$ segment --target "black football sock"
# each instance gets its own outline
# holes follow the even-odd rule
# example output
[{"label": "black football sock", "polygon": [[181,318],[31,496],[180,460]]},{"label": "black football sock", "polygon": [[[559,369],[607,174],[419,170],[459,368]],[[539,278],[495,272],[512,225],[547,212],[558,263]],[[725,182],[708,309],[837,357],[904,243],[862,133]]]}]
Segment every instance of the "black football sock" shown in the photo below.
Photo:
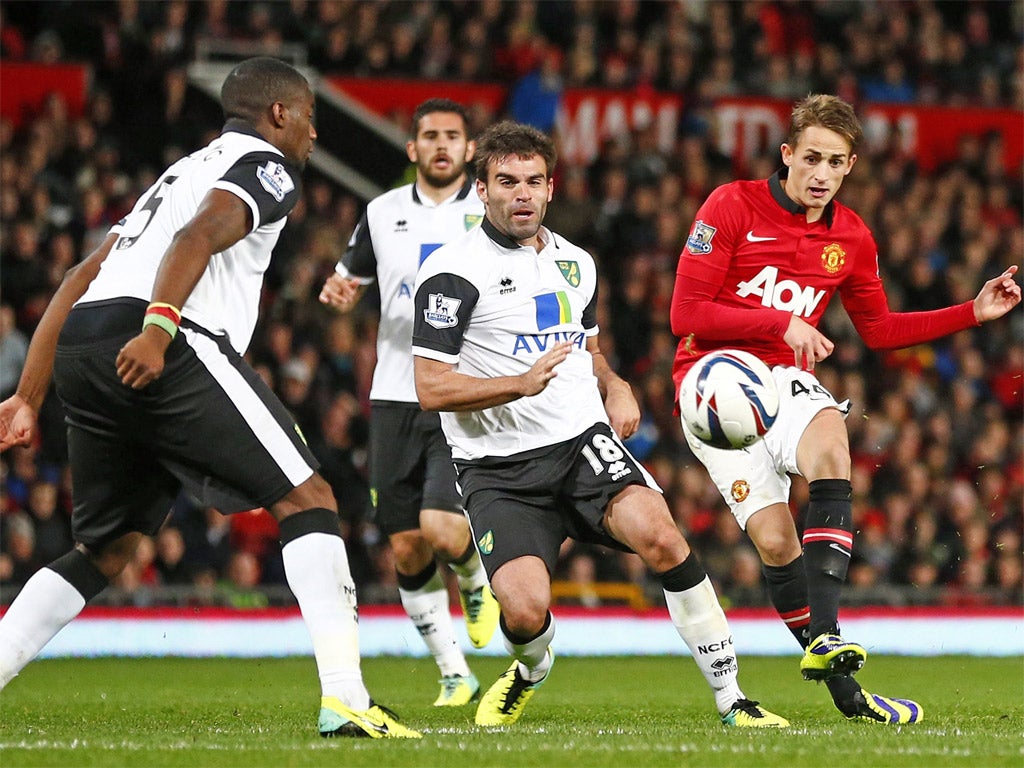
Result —
[{"label": "black football sock", "polygon": [[825,679],[825,683],[833,699],[835,705],[846,717],[851,717],[857,713],[856,695],[862,690],[860,685],[851,675],[835,675]]},{"label": "black football sock", "polygon": [[785,566],[772,566],[766,565],[762,567],[771,601],[779,615],[802,648],[806,648],[810,640],[809,634],[810,614],[808,603],[807,578],[802,554]]},{"label": "black football sock", "polygon": [[822,479],[809,482],[810,498],[803,535],[803,557],[806,574],[808,603],[810,610],[810,639],[826,633],[838,632],[838,615],[842,586],[845,581],[852,550],[853,538],[851,498],[852,494],[850,481],[843,479]]}]

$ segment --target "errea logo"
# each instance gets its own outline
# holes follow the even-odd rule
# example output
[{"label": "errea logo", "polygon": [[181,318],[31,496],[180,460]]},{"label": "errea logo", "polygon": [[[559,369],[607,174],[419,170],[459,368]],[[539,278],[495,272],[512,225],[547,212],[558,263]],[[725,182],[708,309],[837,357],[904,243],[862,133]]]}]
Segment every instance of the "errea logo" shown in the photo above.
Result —
[{"label": "errea logo", "polygon": [[766,266],[751,281],[740,281],[737,286],[738,297],[760,296],[762,306],[793,313],[798,316],[807,317],[812,315],[826,294],[825,290],[816,291],[811,287],[804,287],[792,280],[778,280],[778,267]]}]

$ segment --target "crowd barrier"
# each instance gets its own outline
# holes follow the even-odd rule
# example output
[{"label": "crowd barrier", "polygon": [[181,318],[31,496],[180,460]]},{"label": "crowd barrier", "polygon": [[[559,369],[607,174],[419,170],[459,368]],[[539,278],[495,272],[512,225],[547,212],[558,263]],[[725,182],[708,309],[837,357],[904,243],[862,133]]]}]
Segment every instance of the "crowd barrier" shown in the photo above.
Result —
[{"label": "crowd barrier", "polygon": [[[41,658],[114,656],[127,657],[275,657],[312,654],[311,643],[297,608],[243,611],[219,609],[88,609],[55,637],[42,652]],[[886,608],[843,611],[841,618],[844,635],[855,638],[871,653],[913,656],[964,655],[1001,657],[1024,655],[1024,610],[1017,608],[963,610]],[[557,623],[556,647],[561,655],[689,655],[663,608],[637,612],[626,608],[586,609],[560,606],[555,612]],[[398,606],[371,606],[360,609],[360,645],[363,656],[424,656],[427,650],[410,621]],[[737,652],[743,655],[792,655],[798,651],[791,636],[772,610],[745,609],[728,611]],[[474,651],[460,628],[465,651],[502,657],[506,653],[499,635],[483,650]]]}]

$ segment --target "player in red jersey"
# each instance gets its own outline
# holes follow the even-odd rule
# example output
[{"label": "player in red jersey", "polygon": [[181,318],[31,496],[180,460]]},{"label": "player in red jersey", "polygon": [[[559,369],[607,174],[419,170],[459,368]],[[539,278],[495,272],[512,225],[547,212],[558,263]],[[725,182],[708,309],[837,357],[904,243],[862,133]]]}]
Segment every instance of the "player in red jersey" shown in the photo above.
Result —
[{"label": "player in red jersey", "polygon": [[[707,351],[734,347],[756,354],[772,367],[781,398],[778,420],[764,440],[744,451],[713,449],[684,428],[689,445],[708,470],[737,519],[759,551],[773,604],[805,651],[800,667],[805,679],[824,680],[838,709],[846,716],[891,723],[920,722],[923,712],[916,702],[868,694],[852,677],[867,657],[864,648],[839,636],[838,610],[853,543],[849,443],[844,421],[845,409],[813,376],[814,364],[832,354],[835,344],[816,328],[833,294],[837,291],[850,318],[866,344],[873,349],[904,347],[924,342],[1001,317],[1021,301],[1021,290],[1014,280],[1016,265],[986,283],[973,301],[931,312],[891,313],[879,274],[877,247],[869,229],[855,212],[833,199],[857,160],[854,150],[863,133],[852,106],[831,95],[811,95],[794,105],[787,141],[781,146],[783,167],[768,180],[731,182],[716,189],[699,210],[679,262],[671,310],[671,330],[681,338],[673,367],[676,389],[690,366]],[[801,542],[788,506],[791,473],[801,474],[809,482],[810,498]]]}]

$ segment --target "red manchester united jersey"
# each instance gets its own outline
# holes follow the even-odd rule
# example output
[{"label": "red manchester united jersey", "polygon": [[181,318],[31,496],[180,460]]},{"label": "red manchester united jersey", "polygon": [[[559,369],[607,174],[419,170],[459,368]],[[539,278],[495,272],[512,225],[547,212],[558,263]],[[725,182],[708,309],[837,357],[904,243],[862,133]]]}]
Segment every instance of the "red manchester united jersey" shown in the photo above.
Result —
[{"label": "red manchester united jersey", "polygon": [[790,199],[782,188],[782,170],[767,180],[733,182],[715,189],[700,209],[679,259],[671,310],[672,331],[680,338],[672,373],[677,389],[686,370],[700,356],[715,349],[737,348],[749,351],[771,365],[794,365],[794,351],[782,340],[793,314],[816,328],[836,290],[859,333],[871,348],[895,348],[926,341],[976,324],[971,303],[931,312],[891,313],[878,272],[877,247],[868,228],[854,211],[833,200],[816,223],[807,223],[805,209]]}]

